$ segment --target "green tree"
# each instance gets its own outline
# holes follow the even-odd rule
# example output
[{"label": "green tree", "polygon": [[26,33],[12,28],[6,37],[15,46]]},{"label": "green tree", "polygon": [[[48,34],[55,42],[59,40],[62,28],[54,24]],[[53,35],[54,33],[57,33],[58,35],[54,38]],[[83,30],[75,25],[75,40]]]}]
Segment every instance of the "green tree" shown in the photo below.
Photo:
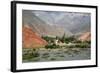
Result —
[{"label": "green tree", "polygon": [[65,33],[64,33],[61,39],[62,42],[65,42]]}]

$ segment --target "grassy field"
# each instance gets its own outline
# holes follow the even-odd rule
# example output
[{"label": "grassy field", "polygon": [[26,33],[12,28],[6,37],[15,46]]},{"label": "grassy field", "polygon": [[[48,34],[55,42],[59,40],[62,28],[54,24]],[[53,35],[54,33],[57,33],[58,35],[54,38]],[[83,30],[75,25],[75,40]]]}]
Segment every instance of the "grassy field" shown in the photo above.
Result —
[{"label": "grassy field", "polygon": [[64,48],[60,49],[62,48],[52,49],[39,48],[37,49],[23,49],[23,56],[22,54],[23,58],[23,62],[25,63],[26,62],[39,62],[54,61],[62,61],[67,60],[65,61],[70,60],[86,60],[91,58],[90,49],[91,48]]}]

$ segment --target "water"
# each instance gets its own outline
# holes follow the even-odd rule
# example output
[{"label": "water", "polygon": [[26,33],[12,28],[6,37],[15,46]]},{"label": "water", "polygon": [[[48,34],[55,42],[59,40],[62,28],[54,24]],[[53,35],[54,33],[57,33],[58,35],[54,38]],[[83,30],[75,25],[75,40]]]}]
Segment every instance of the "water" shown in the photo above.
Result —
[{"label": "water", "polygon": [[[38,55],[34,57],[32,57],[29,59],[30,58],[26,59],[23,59],[24,64],[26,62],[39,62],[54,61],[61,61],[76,60],[86,60],[91,59],[91,50],[90,49],[92,48],[65,48],[51,49],[39,48],[41,49],[36,49],[35,51],[36,53],[37,51]],[[23,56],[27,50],[29,52],[26,54],[30,54],[28,53],[33,51],[34,54],[34,52],[33,50],[25,49],[23,51]]]}]

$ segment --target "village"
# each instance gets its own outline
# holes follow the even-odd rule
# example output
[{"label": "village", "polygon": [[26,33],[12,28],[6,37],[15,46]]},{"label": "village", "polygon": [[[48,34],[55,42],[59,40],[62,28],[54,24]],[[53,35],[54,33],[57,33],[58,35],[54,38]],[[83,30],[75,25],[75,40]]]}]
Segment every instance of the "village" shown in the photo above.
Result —
[{"label": "village", "polygon": [[44,47],[47,48],[60,48],[64,47],[69,48],[89,48],[90,46],[90,42],[91,44],[90,40],[89,36],[90,36],[89,32],[88,35],[83,35],[80,37],[78,39],[73,36],[69,37],[65,37],[65,33],[61,38],[57,37],[53,38],[55,37],[52,38],[47,36],[45,37],[43,37],[48,43],[49,44]]}]

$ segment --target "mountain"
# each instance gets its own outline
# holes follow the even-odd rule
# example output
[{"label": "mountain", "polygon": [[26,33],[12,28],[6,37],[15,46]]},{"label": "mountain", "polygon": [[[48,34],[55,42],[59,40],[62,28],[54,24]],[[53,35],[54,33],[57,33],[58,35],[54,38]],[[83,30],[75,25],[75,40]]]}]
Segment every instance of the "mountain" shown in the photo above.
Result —
[{"label": "mountain", "polygon": [[57,11],[33,11],[34,14],[47,23],[51,25],[55,25],[61,27],[66,31],[69,31],[74,34],[81,33],[85,32],[90,31],[90,27],[92,26],[90,26],[91,22],[90,24],[91,20],[91,14],[90,13],[76,12],[69,12],[61,11],[63,12]]},{"label": "mountain", "polygon": [[91,33],[90,32],[86,32],[82,34],[81,34],[79,38],[78,36],[78,40],[85,41],[90,41],[91,39]]},{"label": "mountain", "polygon": [[66,30],[63,28],[59,26],[55,25],[54,26],[51,22],[52,25],[48,24],[48,22],[43,20],[44,18],[41,19],[39,16],[36,16],[38,15],[32,12],[33,11],[23,10],[23,14],[22,12],[23,16],[22,14],[23,18],[22,16],[23,22],[23,26],[27,26],[32,28],[33,31],[37,33],[41,36],[46,36],[50,35],[53,36],[57,36],[62,37],[65,32],[66,37],[67,36],[71,36],[73,34],[68,30],[66,28]]},{"label": "mountain", "polygon": [[90,26],[91,28],[90,23],[90,17],[87,15],[79,15],[81,16],[77,15],[72,17],[70,16],[66,17],[68,18],[65,17],[59,21],[58,20],[59,25],[66,28],[72,32],[74,34],[80,33],[81,31],[81,33],[85,32],[90,31]]},{"label": "mountain", "polygon": [[44,39],[42,39],[35,31],[34,33],[30,27],[28,27],[24,26],[22,29],[22,33],[23,31],[22,36],[23,44],[22,42],[23,48],[38,48],[43,47],[48,44],[47,43]]}]

